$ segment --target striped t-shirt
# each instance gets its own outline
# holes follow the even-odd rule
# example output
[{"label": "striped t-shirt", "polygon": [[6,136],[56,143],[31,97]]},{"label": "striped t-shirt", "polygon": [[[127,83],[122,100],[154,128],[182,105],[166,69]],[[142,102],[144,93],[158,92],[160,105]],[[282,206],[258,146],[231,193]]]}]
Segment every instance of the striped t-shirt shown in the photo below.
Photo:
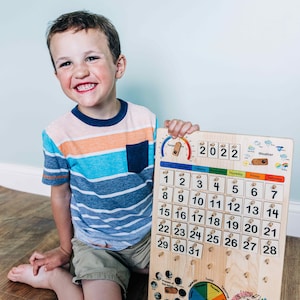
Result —
[{"label": "striped t-shirt", "polygon": [[105,246],[113,250],[120,250],[137,243],[150,231],[151,222],[153,178],[154,158],[154,145],[156,130],[156,118],[154,114],[144,107],[120,100],[121,108],[117,116],[108,120],[93,119],[81,113],[77,107],[52,123],[43,133],[43,142],[45,159],[44,164],[43,183],[50,185],[58,185],[69,182],[72,194],[71,203],[71,214],[76,238],[92,246],[99,247]]}]

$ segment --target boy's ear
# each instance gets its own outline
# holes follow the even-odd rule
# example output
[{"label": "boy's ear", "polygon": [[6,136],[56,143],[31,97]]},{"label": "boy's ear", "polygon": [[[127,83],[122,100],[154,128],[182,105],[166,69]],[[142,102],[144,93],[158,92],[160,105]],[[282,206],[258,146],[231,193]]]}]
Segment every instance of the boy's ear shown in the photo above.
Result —
[{"label": "boy's ear", "polygon": [[115,75],[117,79],[121,78],[125,72],[126,68],[127,61],[125,56],[122,54],[121,54],[118,59],[116,63],[116,75]]}]

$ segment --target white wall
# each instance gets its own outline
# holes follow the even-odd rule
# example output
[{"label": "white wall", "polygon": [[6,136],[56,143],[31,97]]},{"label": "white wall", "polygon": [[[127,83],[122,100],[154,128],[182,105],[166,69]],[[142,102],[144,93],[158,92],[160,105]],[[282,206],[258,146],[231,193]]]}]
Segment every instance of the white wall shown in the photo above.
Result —
[{"label": "white wall", "polygon": [[33,0],[22,1],[11,0],[2,3],[0,13],[0,53],[1,61],[0,84],[1,90],[0,129],[1,151],[0,163],[22,164],[37,167],[42,166],[42,158],[40,133],[49,122],[74,105],[63,95],[54,76],[45,44],[45,33],[48,22],[62,13],[79,9],[88,9],[105,15],[111,19],[119,30],[123,50],[128,60],[127,73],[119,83],[118,94],[121,98],[146,105],[156,112],[161,120],[173,117],[187,119],[200,123],[202,130],[288,137],[295,139],[294,161],[291,200],[300,202],[300,185],[296,183],[300,175],[300,142],[299,123],[300,97],[300,0],[197,0],[192,1],[166,0],[141,1],[137,0],[99,0],[95,1],[77,0],[68,1],[56,0],[47,1]]}]

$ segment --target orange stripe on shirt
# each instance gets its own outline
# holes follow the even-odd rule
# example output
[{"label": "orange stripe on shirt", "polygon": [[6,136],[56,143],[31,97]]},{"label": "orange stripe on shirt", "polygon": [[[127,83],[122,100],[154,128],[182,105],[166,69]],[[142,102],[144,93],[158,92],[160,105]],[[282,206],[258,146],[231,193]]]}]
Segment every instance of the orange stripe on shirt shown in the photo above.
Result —
[{"label": "orange stripe on shirt", "polygon": [[139,143],[146,140],[153,141],[153,128],[145,128],[131,132],[120,133],[91,138],[75,141],[68,141],[63,143],[58,147],[64,156],[73,155],[81,155],[121,148],[125,145],[131,145]]}]

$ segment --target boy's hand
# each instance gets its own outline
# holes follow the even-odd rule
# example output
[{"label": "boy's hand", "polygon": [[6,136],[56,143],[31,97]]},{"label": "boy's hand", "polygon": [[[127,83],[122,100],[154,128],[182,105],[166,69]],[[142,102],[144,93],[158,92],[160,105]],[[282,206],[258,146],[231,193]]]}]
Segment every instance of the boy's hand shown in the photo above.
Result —
[{"label": "boy's hand", "polygon": [[66,253],[61,247],[59,247],[52,250],[48,251],[44,253],[34,252],[31,256],[29,260],[30,263],[33,267],[33,273],[35,276],[38,274],[40,267],[44,267],[45,271],[49,271],[52,270],[57,267],[62,266],[66,264],[70,261],[71,254]]},{"label": "boy's hand", "polygon": [[186,134],[191,134],[192,132],[200,130],[200,128],[198,124],[194,124],[194,125],[190,122],[186,122],[181,120],[175,119],[171,120],[166,120],[164,123],[164,125],[167,129],[168,127],[168,133],[174,138],[178,137],[182,137]]}]

